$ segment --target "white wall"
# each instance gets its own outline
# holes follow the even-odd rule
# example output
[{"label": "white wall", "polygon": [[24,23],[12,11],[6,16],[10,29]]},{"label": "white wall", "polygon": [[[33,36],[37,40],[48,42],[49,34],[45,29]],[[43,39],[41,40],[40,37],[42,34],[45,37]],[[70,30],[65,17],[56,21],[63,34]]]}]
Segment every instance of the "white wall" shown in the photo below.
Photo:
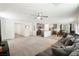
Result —
[{"label": "white wall", "polygon": [[15,33],[14,26],[14,21],[13,20],[1,18],[1,28],[2,40],[3,41],[7,39],[14,39],[14,31]]},{"label": "white wall", "polygon": [[28,36],[32,35],[32,27],[31,26],[33,25],[29,24],[25,23],[27,24],[22,24],[21,30],[22,29],[21,31],[23,36],[27,37]]},{"label": "white wall", "polygon": [[21,35],[25,36],[26,37],[32,35],[33,35],[33,27],[32,23],[27,22],[29,23],[25,22],[21,22],[17,21],[15,24],[15,33]]},{"label": "white wall", "polygon": [[[34,31],[33,33],[34,29],[33,31],[33,27],[32,23],[26,22],[22,22],[9,19],[1,18],[1,31],[2,37],[2,41],[9,39],[14,39],[15,37],[15,33],[22,34],[20,35],[26,36],[35,35]],[[28,29],[24,27],[27,25],[30,27]],[[17,25],[16,24],[16,23],[21,23]]]},{"label": "white wall", "polygon": [[22,25],[18,23],[15,23],[15,33],[17,34],[21,34],[21,27]]}]

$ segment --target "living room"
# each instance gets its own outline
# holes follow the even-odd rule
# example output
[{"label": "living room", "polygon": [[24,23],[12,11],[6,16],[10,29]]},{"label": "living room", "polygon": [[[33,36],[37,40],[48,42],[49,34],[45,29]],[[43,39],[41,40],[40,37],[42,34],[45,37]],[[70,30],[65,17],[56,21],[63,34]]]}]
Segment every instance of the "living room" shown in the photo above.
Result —
[{"label": "living room", "polygon": [[[39,4],[35,3],[37,4],[25,3],[0,3],[0,16],[1,30],[1,34],[0,38],[1,36],[0,42],[1,40],[0,46],[1,44],[0,49],[0,55],[3,56],[32,56],[56,56],[52,54],[52,49],[56,50],[57,48],[56,49],[50,46],[56,45],[57,44],[54,43],[59,42],[60,39],[70,38],[71,37],[70,41],[69,41],[65,43],[65,46],[64,45],[63,43],[61,47],[65,48],[69,43],[70,42],[70,43],[69,47],[71,44],[71,40],[72,38],[76,39],[78,38],[79,30],[79,4],[72,4],[56,3],[57,4],[53,3],[49,3],[45,4],[43,3]],[[72,52],[69,53],[61,54],[59,53],[55,55],[59,56],[58,55],[62,56],[65,55],[63,56],[74,55],[70,53]],[[60,42],[57,46],[54,47],[59,47],[58,45],[60,45],[61,43]],[[42,52],[47,51],[44,53]],[[53,52],[56,53],[58,52]],[[66,38],[65,36],[66,34]],[[73,44],[72,45],[73,47]]]}]

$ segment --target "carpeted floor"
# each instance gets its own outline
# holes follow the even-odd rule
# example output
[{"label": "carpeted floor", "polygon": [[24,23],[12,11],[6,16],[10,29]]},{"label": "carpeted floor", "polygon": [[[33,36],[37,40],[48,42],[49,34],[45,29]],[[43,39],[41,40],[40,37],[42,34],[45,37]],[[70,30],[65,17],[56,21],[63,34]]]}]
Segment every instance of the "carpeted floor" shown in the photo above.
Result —
[{"label": "carpeted floor", "polygon": [[9,40],[8,39],[9,51],[11,56],[34,56],[39,53],[47,49],[61,38],[62,37],[53,36],[46,38],[38,36],[33,36],[27,37],[19,36],[17,35],[15,39]]}]

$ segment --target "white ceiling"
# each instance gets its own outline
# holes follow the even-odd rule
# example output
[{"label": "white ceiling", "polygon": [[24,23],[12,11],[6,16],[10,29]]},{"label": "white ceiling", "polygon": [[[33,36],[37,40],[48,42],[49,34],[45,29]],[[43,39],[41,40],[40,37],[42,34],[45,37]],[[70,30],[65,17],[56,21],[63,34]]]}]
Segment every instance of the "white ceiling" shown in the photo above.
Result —
[{"label": "white ceiling", "polygon": [[78,4],[69,4],[65,3],[67,4],[62,3],[60,4],[46,3],[40,3],[36,4],[38,3],[34,4],[35,3],[31,4],[33,3],[0,3],[0,16],[5,18],[22,20],[33,22],[38,21],[35,19],[35,15],[39,12],[40,12],[44,13],[42,14],[49,17],[47,18],[43,18],[46,19],[47,23],[48,21],[51,22],[58,20],[57,21],[59,20],[57,19],[65,19],[68,18],[66,19],[71,18],[72,15],[74,15],[76,10],[77,10],[78,6]]}]

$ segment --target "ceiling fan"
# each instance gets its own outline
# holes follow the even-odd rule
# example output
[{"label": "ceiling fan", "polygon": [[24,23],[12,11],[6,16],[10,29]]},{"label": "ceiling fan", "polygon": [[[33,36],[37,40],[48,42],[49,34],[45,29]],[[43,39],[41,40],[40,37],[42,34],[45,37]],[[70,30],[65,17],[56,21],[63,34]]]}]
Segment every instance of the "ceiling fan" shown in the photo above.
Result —
[{"label": "ceiling fan", "polygon": [[42,20],[43,18],[47,18],[49,17],[42,14],[44,13],[40,12],[39,12],[35,15],[34,15],[36,19],[41,19]]}]

